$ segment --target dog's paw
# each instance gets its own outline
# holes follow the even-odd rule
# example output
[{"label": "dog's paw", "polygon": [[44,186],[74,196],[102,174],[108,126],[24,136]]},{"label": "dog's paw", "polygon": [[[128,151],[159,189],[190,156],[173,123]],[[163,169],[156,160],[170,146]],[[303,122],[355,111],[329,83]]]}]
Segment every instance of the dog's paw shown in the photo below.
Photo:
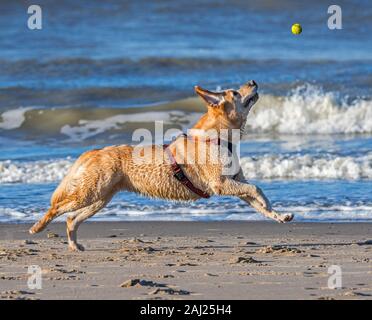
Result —
[{"label": "dog's paw", "polygon": [[69,243],[69,250],[74,252],[78,252],[83,251],[85,250],[84,246],[80,245],[82,244],[75,243],[71,243],[70,245]]},{"label": "dog's paw", "polygon": [[292,219],[293,221],[294,215],[292,214],[284,214],[282,215],[278,218],[278,222],[283,223],[290,222]]},{"label": "dog's paw", "polygon": [[34,234],[38,233],[38,232],[42,231],[43,227],[41,226],[40,222],[35,223],[29,230],[29,233],[33,235]]}]

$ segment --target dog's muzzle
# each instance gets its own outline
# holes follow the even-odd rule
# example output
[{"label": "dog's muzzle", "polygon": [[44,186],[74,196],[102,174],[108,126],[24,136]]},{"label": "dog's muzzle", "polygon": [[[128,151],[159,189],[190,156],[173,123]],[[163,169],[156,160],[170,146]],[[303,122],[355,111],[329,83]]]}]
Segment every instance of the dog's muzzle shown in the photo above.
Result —
[{"label": "dog's muzzle", "polygon": [[258,93],[257,92],[257,86],[254,90],[254,92],[248,96],[245,100],[244,104],[244,108],[247,108],[252,106],[252,105],[256,103],[259,97]]}]

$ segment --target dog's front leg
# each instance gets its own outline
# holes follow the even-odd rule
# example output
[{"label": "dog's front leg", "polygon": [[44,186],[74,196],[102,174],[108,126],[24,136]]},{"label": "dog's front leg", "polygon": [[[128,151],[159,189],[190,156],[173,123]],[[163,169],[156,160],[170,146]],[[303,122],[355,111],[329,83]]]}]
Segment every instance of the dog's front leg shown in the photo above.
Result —
[{"label": "dog's front leg", "polygon": [[280,214],[274,210],[270,208],[269,210],[261,205],[261,203],[256,199],[249,196],[240,196],[240,200],[241,199],[249,204],[254,208],[265,216],[274,220],[280,223],[283,223],[288,222],[292,220],[294,216],[293,214]]},{"label": "dog's front leg", "polygon": [[227,178],[222,181],[213,185],[212,188],[217,195],[237,196],[249,204],[254,208],[265,216],[269,218],[273,219],[281,223],[290,221],[294,218],[292,214],[280,214],[273,210],[269,201],[260,188],[256,186]]}]

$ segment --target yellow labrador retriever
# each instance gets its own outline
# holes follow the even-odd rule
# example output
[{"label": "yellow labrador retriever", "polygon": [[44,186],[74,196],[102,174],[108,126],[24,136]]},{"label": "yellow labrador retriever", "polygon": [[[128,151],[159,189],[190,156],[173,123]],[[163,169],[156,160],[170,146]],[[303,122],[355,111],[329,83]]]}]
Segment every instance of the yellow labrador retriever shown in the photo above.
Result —
[{"label": "yellow labrador retriever", "polygon": [[[173,200],[188,201],[193,201],[215,195],[222,196],[236,196],[246,202],[265,216],[280,222],[287,222],[292,220],[293,214],[280,214],[272,209],[270,203],[261,190],[256,186],[245,182],[242,172],[238,170],[237,174],[224,174],[223,169],[225,164],[219,153],[217,157],[213,157],[216,151],[215,145],[231,142],[233,129],[241,131],[245,124],[250,108],[258,101],[257,85],[252,79],[237,90],[230,89],[217,92],[208,91],[197,86],[194,91],[206,102],[207,111],[194,126],[194,133],[191,137],[180,137],[168,146],[150,145],[138,147],[126,145],[112,146],[97,150],[91,150],[81,155],[76,161],[55,191],[51,199],[51,206],[47,213],[29,230],[31,234],[42,231],[53,219],[65,213],[69,213],[67,220],[67,232],[69,248],[73,250],[84,250],[83,246],[77,243],[77,229],[82,222],[96,213],[104,207],[118,191],[123,190],[136,192],[147,196]],[[209,136],[209,132],[223,133],[222,131],[228,132],[225,140],[219,137],[218,141]],[[201,148],[207,152],[203,157],[204,161],[199,161]]]}]

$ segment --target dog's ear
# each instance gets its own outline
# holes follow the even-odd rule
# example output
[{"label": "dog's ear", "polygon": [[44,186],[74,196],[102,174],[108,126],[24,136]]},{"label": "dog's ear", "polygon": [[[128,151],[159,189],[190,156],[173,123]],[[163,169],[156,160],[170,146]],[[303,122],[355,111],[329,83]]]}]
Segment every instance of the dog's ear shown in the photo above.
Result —
[{"label": "dog's ear", "polygon": [[216,107],[220,106],[225,100],[224,98],[225,94],[225,92],[224,91],[218,92],[214,92],[207,90],[200,88],[202,87],[196,86],[195,87],[195,91],[199,96],[203,98],[203,99],[209,106]]}]

